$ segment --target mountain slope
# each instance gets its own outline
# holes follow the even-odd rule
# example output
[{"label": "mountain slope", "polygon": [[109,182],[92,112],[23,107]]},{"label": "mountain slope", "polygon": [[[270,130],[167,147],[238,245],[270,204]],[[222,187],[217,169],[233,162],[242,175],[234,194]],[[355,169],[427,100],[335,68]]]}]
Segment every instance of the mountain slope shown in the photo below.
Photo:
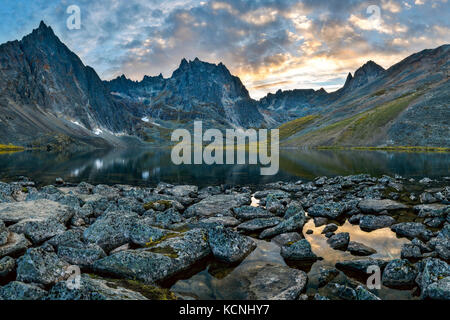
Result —
[{"label": "mountain slope", "polygon": [[41,22],[40,26],[20,41],[9,42],[0,46],[0,128],[0,141],[25,145],[40,145],[60,143],[61,139],[68,142],[77,142],[82,145],[93,145],[97,147],[121,143],[113,133],[129,133],[132,127],[130,114],[126,111],[126,107],[115,102],[93,69],[87,66],[57,38],[50,27]]}]

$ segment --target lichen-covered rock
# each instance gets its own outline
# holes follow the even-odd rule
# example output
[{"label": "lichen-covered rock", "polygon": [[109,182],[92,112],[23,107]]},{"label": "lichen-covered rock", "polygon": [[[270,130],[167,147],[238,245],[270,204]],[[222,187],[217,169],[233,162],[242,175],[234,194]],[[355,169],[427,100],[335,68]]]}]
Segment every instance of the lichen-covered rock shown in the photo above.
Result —
[{"label": "lichen-covered rock", "polygon": [[169,209],[162,212],[158,211],[153,214],[149,216],[149,223],[150,223],[155,226],[162,228],[171,228],[175,225],[179,224],[185,221],[186,220],[177,210],[173,208],[169,208]]},{"label": "lichen-covered rock", "polygon": [[337,269],[330,267],[320,267],[318,275],[318,286],[321,287],[325,286],[326,285],[338,275],[339,275],[339,271]]},{"label": "lichen-covered rock", "polygon": [[10,231],[20,234],[24,234],[26,237],[32,241],[35,246],[57,235],[64,233],[66,230],[66,226],[54,218],[45,218],[43,219],[24,219],[10,227]]},{"label": "lichen-covered rock", "polygon": [[257,199],[261,199],[267,197],[268,195],[272,195],[274,198],[279,199],[289,198],[289,193],[286,192],[281,190],[269,189],[271,190],[267,190],[257,191],[254,195],[254,197]]},{"label": "lichen-covered rock", "polygon": [[58,257],[62,260],[72,265],[76,265],[83,268],[89,267],[96,261],[106,256],[106,255],[102,248],[95,244],[88,244],[83,247],[79,247],[59,246],[57,252]]},{"label": "lichen-covered rock", "polygon": [[309,208],[308,211],[308,215],[312,217],[323,217],[334,220],[343,214],[347,208],[346,204],[345,203],[337,202],[327,202],[329,203],[321,204],[316,204]]},{"label": "lichen-covered rock", "polygon": [[395,232],[398,236],[401,236],[406,237],[411,239],[415,238],[419,238],[426,241],[430,240],[433,235],[434,234],[423,225],[423,224],[415,222],[403,222],[405,223],[401,223],[395,224],[391,226],[391,230]]},{"label": "lichen-covered rock", "polygon": [[246,289],[247,293],[247,299],[256,300],[296,300],[307,285],[307,276],[305,272],[284,266],[272,264],[266,264],[264,265],[255,265],[249,268],[246,273],[241,275],[243,283],[249,283]]},{"label": "lichen-covered rock", "polygon": [[37,219],[42,220],[50,218],[53,218],[65,225],[69,221],[73,214],[73,209],[65,205],[60,204],[56,202],[43,199],[45,200],[27,201],[8,203],[0,203],[0,220],[13,224],[25,219]]},{"label": "lichen-covered rock", "polygon": [[428,298],[436,300],[450,300],[450,277],[446,277],[444,278],[439,280],[429,285],[426,290],[426,294]]},{"label": "lichen-covered rock", "polygon": [[250,204],[250,196],[247,194],[226,194],[224,195],[216,195],[210,196],[191,206],[184,213],[185,217],[193,217],[195,216],[200,217],[211,216],[219,214],[227,215],[231,214],[231,209],[237,207],[244,205]]},{"label": "lichen-covered rock", "polygon": [[175,186],[166,190],[166,194],[167,193],[176,197],[188,197],[192,195],[196,195],[198,192],[198,188],[197,186],[189,185],[177,185],[179,186]]},{"label": "lichen-covered rock", "polygon": [[404,244],[402,247],[401,254],[401,258],[404,259],[413,259],[411,260],[418,259],[419,259],[423,256],[419,247],[413,244]]},{"label": "lichen-covered rock", "polygon": [[396,221],[395,219],[389,216],[383,215],[376,216],[372,215],[364,215],[360,217],[359,224],[361,229],[366,231],[370,231],[384,228],[392,226]]},{"label": "lichen-covered rock", "polygon": [[272,239],[271,241],[280,246],[285,246],[285,245],[294,243],[302,239],[302,237],[299,233],[295,232],[290,232],[288,233],[284,233],[277,236]]},{"label": "lichen-covered rock", "polygon": [[238,208],[233,208],[233,212],[236,218],[246,221],[247,220],[251,220],[259,218],[269,218],[274,216],[269,212],[263,208],[259,207],[247,206],[243,206]]},{"label": "lichen-covered rock", "polygon": [[57,255],[53,252],[48,250],[48,248],[40,247],[36,248],[32,248],[27,250],[26,254],[21,257],[17,260],[17,280],[26,283],[36,283],[46,285],[50,285],[67,278],[68,276],[66,270],[69,264],[59,259]]},{"label": "lichen-covered rock", "polygon": [[327,242],[330,246],[332,248],[336,250],[343,250],[343,251],[347,250],[348,245],[350,240],[350,234],[346,232],[342,232],[344,233],[339,233],[330,237],[327,241]]},{"label": "lichen-covered rock", "polygon": [[347,250],[353,255],[358,256],[368,256],[376,253],[377,251],[374,249],[358,242],[352,241],[351,240],[348,244]]},{"label": "lichen-covered rock", "polygon": [[13,273],[16,265],[16,263],[14,259],[8,256],[7,256],[0,259],[0,280],[1,278],[5,278],[7,277]]},{"label": "lichen-covered rock", "polygon": [[89,275],[83,274],[80,277],[80,281],[79,286],[70,289],[65,281],[59,282],[50,290],[46,300],[147,300],[142,294],[119,286],[113,282],[99,278],[91,278]]},{"label": "lichen-covered rock", "polygon": [[283,233],[293,232],[298,231],[302,229],[306,221],[306,217],[303,211],[293,216],[288,219],[283,221],[274,227],[265,230],[258,236],[262,239],[270,238]]},{"label": "lichen-covered rock", "polygon": [[358,285],[355,290],[356,294],[357,300],[361,300],[365,301],[370,300],[381,300],[380,298],[368,290],[363,286],[362,285]]},{"label": "lichen-covered rock", "polygon": [[17,281],[13,281],[0,288],[0,300],[40,300],[46,296],[47,292],[35,285],[31,284],[27,284],[22,282]]},{"label": "lichen-covered rock", "polygon": [[379,200],[373,199],[366,199],[361,201],[360,201],[358,205],[362,212],[368,214],[373,214],[382,212],[386,210],[388,212],[402,209],[406,209],[409,208],[405,205],[396,201],[388,199]]},{"label": "lichen-covered rock", "polygon": [[281,248],[281,255],[284,259],[294,261],[315,261],[319,258],[313,252],[310,244],[306,239],[302,239],[290,245],[288,244]]},{"label": "lichen-covered rock", "polygon": [[234,263],[242,261],[248,254],[256,248],[255,242],[250,238],[228,229],[221,226],[218,226],[208,229],[208,239],[213,255],[219,260],[228,263]]},{"label": "lichen-covered rock", "polygon": [[346,271],[352,272],[357,274],[367,276],[367,271],[370,266],[378,266],[381,270],[386,266],[388,262],[384,260],[368,258],[369,259],[352,260],[344,261],[336,263],[336,267],[341,270]]},{"label": "lichen-covered rock", "polygon": [[237,226],[237,229],[246,232],[255,232],[263,230],[278,225],[282,220],[283,219],[277,217],[273,217],[271,218],[258,218],[251,220],[245,222]]},{"label": "lichen-covered rock", "polygon": [[383,285],[394,288],[405,288],[413,286],[418,272],[417,268],[406,259],[396,259],[388,263],[383,271],[382,280]]},{"label": "lichen-covered rock", "polygon": [[425,299],[429,296],[428,289],[430,285],[450,276],[450,266],[445,262],[439,259],[433,258],[428,258],[422,261],[421,274],[416,278],[416,282],[419,286],[421,290],[421,298]]},{"label": "lichen-covered rock", "polygon": [[288,219],[298,214],[302,214],[304,215],[305,213],[302,206],[297,202],[296,201],[292,201],[287,207],[283,217],[284,219]]},{"label": "lichen-covered rock", "polygon": [[9,255],[15,255],[20,253],[26,250],[31,244],[25,237],[23,234],[18,234],[11,232],[10,231],[8,238],[8,242],[0,247],[0,258]]},{"label": "lichen-covered rock", "polygon": [[4,223],[1,219],[0,222],[0,246],[5,245],[8,241],[9,232]]},{"label": "lichen-covered rock", "polygon": [[211,217],[204,219],[200,220],[198,224],[199,224],[200,227],[206,227],[206,228],[217,225],[221,225],[225,227],[235,227],[242,223],[237,219],[231,216],[225,216],[219,217],[221,216],[217,217]]}]

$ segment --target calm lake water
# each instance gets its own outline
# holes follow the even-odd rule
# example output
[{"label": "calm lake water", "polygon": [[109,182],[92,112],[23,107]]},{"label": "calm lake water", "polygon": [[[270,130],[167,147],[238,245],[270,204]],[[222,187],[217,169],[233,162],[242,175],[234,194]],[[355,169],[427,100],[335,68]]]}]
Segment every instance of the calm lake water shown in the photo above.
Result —
[{"label": "calm lake water", "polygon": [[329,176],[367,173],[376,176],[398,174],[407,177],[436,177],[449,175],[450,153],[410,153],[375,151],[325,150],[280,150],[280,170],[276,176],[260,176],[260,165],[186,165],[176,166],[171,162],[169,149],[141,149],[139,150],[98,150],[86,153],[54,153],[31,151],[0,154],[0,180],[11,181],[20,176],[27,176],[40,184],[52,184],[58,176],[66,181],[76,183],[84,181],[94,184],[115,184],[154,185],[161,181],[180,184],[195,184],[200,186],[224,184],[241,185],[248,184],[255,185],[284,180],[296,181],[300,179],[309,180],[319,176]]}]

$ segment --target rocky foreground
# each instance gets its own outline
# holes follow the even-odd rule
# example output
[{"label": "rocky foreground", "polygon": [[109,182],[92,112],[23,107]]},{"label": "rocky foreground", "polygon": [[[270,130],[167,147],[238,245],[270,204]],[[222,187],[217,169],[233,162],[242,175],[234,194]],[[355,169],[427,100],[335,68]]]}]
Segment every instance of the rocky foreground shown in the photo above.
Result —
[{"label": "rocky foreground", "polygon": [[[356,259],[338,262],[335,268],[321,268],[318,285],[330,287],[335,294],[331,297],[315,294],[305,295],[309,275],[300,269],[271,264],[255,267],[242,276],[248,287],[248,299],[340,299],[363,300],[380,298],[366,288],[367,266],[377,265],[381,268],[383,287],[413,290],[420,299],[450,299],[450,196],[449,177],[437,182],[427,178],[420,180],[386,177],[376,178],[365,175],[344,177],[319,178],[312,182],[276,183],[258,187],[213,186],[201,189],[195,186],[177,186],[161,183],[155,188],[145,188],[122,185],[91,185],[84,182],[77,185],[66,184],[60,178],[52,185],[39,188],[25,177],[14,183],[0,183],[0,299],[180,299],[184,297],[163,288],[182,274],[190,271],[207,259],[234,266],[244,260],[257,246],[256,238],[273,242],[280,246],[281,255],[289,265],[314,262],[319,259],[303,235],[303,226],[312,218],[316,226],[324,226],[323,235],[332,249],[350,252]],[[389,261],[370,258],[375,252],[368,243],[364,244],[353,241],[348,233],[334,233],[346,220],[366,231],[389,228],[399,236],[411,240],[401,248],[401,258]],[[341,271],[353,273],[356,279],[342,284],[334,280]],[[73,274],[73,265],[81,269],[79,285],[74,287]]]}]

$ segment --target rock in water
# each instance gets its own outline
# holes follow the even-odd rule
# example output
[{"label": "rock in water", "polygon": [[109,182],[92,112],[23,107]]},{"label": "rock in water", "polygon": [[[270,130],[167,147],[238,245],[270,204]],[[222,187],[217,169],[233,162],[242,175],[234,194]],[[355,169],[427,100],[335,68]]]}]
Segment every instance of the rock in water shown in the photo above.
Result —
[{"label": "rock in water", "polygon": [[281,248],[281,256],[287,260],[298,261],[315,261],[319,258],[312,251],[310,243],[305,239],[296,242],[290,245],[286,245]]},{"label": "rock in water", "polygon": [[403,259],[396,259],[388,263],[384,270],[382,277],[382,281],[384,286],[395,288],[407,288],[413,286],[418,273],[416,267],[407,260]]},{"label": "rock in water", "polygon": [[215,226],[217,227],[210,228],[208,232],[208,241],[210,245],[213,255],[219,260],[228,263],[234,263],[242,261],[248,254],[256,248],[255,242],[249,237],[243,236],[238,233],[226,228],[219,226]]},{"label": "rock in water", "polygon": [[354,241],[350,241],[347,249],[352,255],[359,256],[368,256],[373,254],[377,252],[376,250],[365,245]]},{"label": "rock in water", "polygon": [[379,229],[389,227],[395,223],[396,221],[395,219],[389,216],[383,215],[378,216],[370,215],[365,215],[360,217],[359,224],[361,229],[366,231],[370,231]]},{"label": "rock in water", "polygon": [[346,251],[350,240],[350,236],[349,233],[345,232],[334,235],[327,240],[327,242],[330,246],[331,247],[336,250],[339,250]]}]

